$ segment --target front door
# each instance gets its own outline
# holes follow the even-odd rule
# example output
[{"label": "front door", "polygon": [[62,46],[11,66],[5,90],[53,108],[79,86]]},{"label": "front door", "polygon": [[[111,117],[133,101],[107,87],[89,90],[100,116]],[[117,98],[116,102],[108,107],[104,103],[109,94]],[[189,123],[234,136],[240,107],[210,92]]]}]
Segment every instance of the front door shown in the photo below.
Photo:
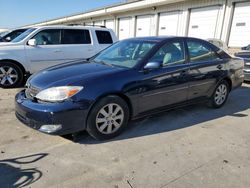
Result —
[{"label": "front door", "polygon": [[188,86],[188,76],[189,66],[186,62],[185,50],[183,40],[172,40],[174,41],[169,41],[158,50],[155,54],[148,62],[162,62],[162,67],[158,69],[147,72],[142,72],[142,80],[139,84],[141,89],[141,93],[139,97],[139,111],[143,112],[151,110],[173,104],[185,101],[187,100]]},{"label": "front door", "polygon": [[63,51],[61,44],[61,30],[57,29],[49,29],[41,31],[34,36],[33,39],[36,39],[37,45],[35,46],[29,46],[28,44],[25,46],[26,50],[27,61],[29,62],[30,66],[31,73],[33,73],[46,68],[65,62],[65,59]]}]

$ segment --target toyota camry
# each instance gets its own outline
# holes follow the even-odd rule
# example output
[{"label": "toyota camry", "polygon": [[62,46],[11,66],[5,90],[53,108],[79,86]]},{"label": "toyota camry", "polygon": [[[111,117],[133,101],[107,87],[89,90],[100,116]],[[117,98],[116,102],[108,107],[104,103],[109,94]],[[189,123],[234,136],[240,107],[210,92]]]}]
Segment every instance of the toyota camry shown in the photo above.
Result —
[{"label": "toyota camry", "polygon": [[224,105],[230,92],[241,85],[244,79],[243,67],[244,63],[241,59],[233,58],[225,52],[212,44],[200,39],[184,37],[144,37],[124,40],[116,43],[101,52],[94,57],[85,61],[71,62],[46,69],[35,74],[28,79],[25,89],[16,95],[16,117],[22,122],[32,128],[48,134],[57,135],[63,135],[70,134],[85,130],[93,137],[100,140],[113,138],[124,130],[130,120],[157,113],[165,110],[203,101],[212,107],[219,108]]}]

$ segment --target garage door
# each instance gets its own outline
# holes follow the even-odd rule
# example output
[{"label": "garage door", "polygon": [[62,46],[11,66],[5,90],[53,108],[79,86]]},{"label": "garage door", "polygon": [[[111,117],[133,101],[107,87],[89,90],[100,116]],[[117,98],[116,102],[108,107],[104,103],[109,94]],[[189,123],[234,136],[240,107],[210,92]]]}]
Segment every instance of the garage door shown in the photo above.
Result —
[{"label": "garage door", "polygon": [[136,36],[139,37],[148,36],[152,36],[153,34],[153,24],[152,26],[153,20],[153,16],[151,15],[145,15],[143,16],[137,16],[136,23]]},{"label": "garage door", "polygon": [[161,36],[162,35],[177,35],[178,33],[178,25],[180,14],[180,12],[172,12],[168,13],[160,13],[159,22],[159,33],[157,33]]},{"label": "garage door", "polygon": [[220,6],[211,6],[213,7],[208,7],[196,9],[192,9],[190,15],[190,19],[188,35],[194,37],[205,39],[210,38],[216,38],[215,36],[216,32],[216,28],[217,22],[219,15]]},{"label": "garage door", "polygon": [[241,47],[250,44],[250,2],[245,2],[247,3],[237,3],[235,6],[234,14],[233,19],[230,36],[229,42],[229,46],[234,47]]},{"label": "garage door", "polygon": [[132,32],[131,29],[132,31],[131,22],[131,18],[120,18],[119,21],[119,38],[120,40],[132,37],[131,34],[132,36]]},{"label": "garage door", "polygon": [[114,20],[106,20],[105,23],[106,28],[112,29],[114,32],[115,30]]}]

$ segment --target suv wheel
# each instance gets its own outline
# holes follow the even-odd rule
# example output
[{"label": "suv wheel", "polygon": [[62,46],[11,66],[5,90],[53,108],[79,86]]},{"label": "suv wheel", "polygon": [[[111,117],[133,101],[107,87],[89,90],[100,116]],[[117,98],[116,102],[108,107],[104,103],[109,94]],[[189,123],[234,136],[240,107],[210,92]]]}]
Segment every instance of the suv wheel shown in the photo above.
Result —
[{"label": "suv wheel", "polygon": [[227,81],[224,80],[218,84],[213,94],[213,95],[210,100],[210,106],[215,108],[219,108],[223,106],[225,103],[228,97],[229,91],[229,85]]},{"label": "suv wheel", "polygon": [[110,139],[120,134],[124,129],[127,126],[129,118],[129,109],[127,104],[124,100],[117,96],[109,96],[102,99],[94,105],[94,106],[89,115],[87,122],[87,130],[89,134],[93,137],[98,140]]},{"label": "suv wheel", "polygon": [[24,76],[24,75],[20,67],[15,64],[11,62],[2,62],[4,63],[0,63],[0,87],[7,88],[13,88],[18,86],[22,83]]}]

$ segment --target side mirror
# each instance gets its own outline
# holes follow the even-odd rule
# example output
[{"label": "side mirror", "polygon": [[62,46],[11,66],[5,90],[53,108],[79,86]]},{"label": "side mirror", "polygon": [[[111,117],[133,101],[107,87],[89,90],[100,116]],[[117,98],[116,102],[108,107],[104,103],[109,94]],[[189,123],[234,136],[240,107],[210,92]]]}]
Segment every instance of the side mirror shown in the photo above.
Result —
[{"label": "side mirror", "polygon": [[10,36],[9,38],[8,36],[5,40],[8,42],[12,41],[11,40]]},{"label": "side mirror", "polygon": [[30,46],[36,46],[37,44],[37,43],[36,39],[30,39],[27,44]]},{"label": "side mirror", "polygon": [[161,67],[161,63],[159,62],[149,62],[144,66],[144,70],[148,70],[159,69]]}]

